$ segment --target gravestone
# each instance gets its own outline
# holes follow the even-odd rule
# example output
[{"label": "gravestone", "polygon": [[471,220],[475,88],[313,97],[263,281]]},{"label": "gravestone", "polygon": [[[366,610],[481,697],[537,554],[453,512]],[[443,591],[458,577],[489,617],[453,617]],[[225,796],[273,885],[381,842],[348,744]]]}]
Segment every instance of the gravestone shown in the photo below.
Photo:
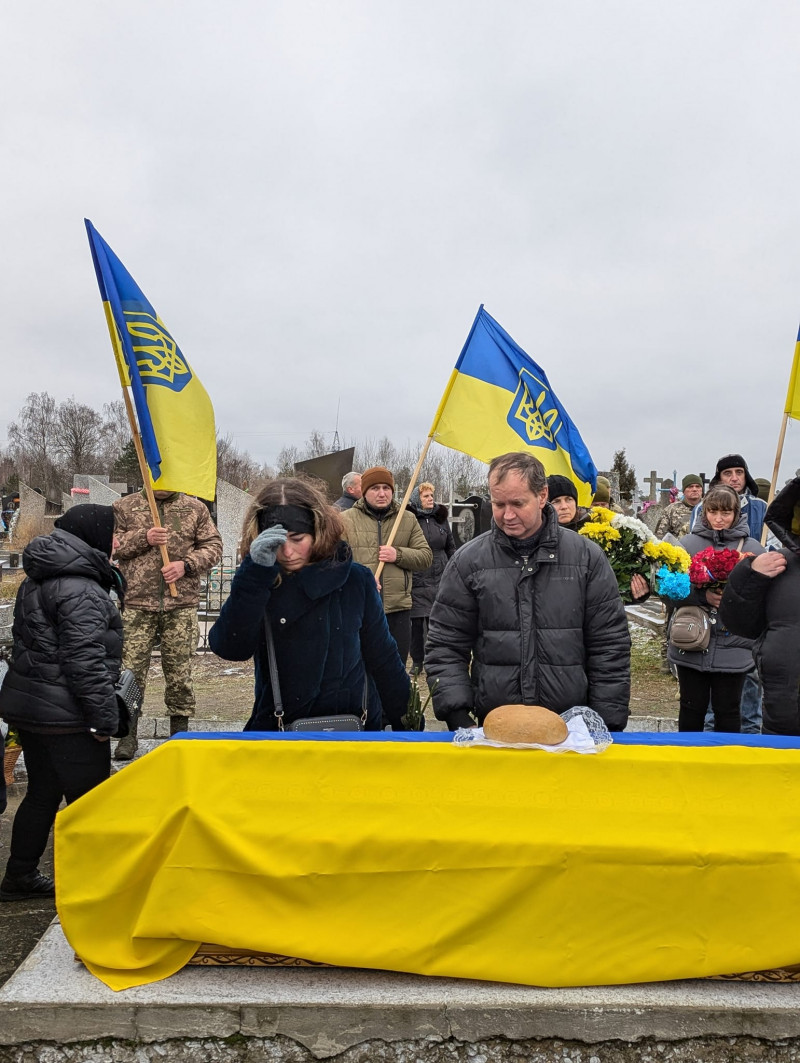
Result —
[{"label": "gravestone", "polygon": [[643,477],[643,482],[649,486],[648,500],[655,502],[657,498],[656,490],[658,485],[662,484],[663,478],[658,477],[656,470],[651,470],[650,477]]},{"label": "gravestone", "polygon": [[223,564],[227,567],[235,567],[239,554],[239,546],[244,520],[248,509],[253,501],[253,496],[222,479],[218,479],[216,501],[216,523],[223,541]]}]

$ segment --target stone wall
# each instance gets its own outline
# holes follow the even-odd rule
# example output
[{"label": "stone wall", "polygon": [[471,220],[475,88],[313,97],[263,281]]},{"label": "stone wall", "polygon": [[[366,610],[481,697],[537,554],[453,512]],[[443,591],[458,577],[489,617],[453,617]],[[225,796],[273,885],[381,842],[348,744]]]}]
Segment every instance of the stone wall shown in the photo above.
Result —
[{"label": "stone wall", "polygon": [[217,525],[223,540],[223,556],[228,564],[235,566],[238,556],[238,547],[244,518],[248,508],[252,501],[252,495],[219,478],[217,484]]},{"label": "stone wall", "polygon": [[119,485],[110,485],[107,477],[99,477],[83,474],[75,474],[73,480],[73,487],[88,489],[89,495],[83,494],[76,496],[71,496],[71,505],[89,503],[103,505],[110,505],[121,497],[121,491],[116,489]]}]

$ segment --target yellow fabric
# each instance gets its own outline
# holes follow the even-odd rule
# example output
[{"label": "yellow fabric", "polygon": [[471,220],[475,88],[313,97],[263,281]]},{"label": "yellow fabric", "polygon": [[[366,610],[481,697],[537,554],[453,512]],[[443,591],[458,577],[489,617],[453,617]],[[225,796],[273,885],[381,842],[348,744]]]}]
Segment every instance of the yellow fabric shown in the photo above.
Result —
[{"label": "yellow fabric", "polygon": [[800,367],[800,336],[796,345],[785,407],[785,413],[795,419],[800,419],[800,374],[798,370]]},{"label": "yellow fabric", "polygon": [[[525,449],[518,434],[508,424],[509,407],[515,396],[504,388],[454,370],[434,420],[430,434],[435,441],[443,445],[468,454],[487,463],[500,454]],[[560,445],[556,445],[554,450],[537,447],[534,454],[543,464],[547,475],[563,475],[575,484],[578,496],[578,505],[591,506],[593,495],[592,486],[574,471],[569,453]],[[532,420],[544,432],[548,430],[545,423],[540,415]]]},{"label": "yellow fabric", "polygon": [[608,984],[694,977],[783,966],[800,961],[800,756],[794,750],[615,746],[598,756],[480,748],[464,749],[437,743],[222,740],[168,742],[58,814],[56,828],[57,907],[67,939],[91,971],[115,990],[166,977],[180,968],[203,941],[342,965],[553,986]]}]

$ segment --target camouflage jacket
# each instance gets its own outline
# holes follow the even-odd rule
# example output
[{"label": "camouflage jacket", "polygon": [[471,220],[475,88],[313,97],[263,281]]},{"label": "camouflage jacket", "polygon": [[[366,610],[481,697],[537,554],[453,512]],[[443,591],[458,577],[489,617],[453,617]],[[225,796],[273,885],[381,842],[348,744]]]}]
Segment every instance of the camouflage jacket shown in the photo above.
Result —
[{"label": "camouflage jacket", "polygon": [[200,594],[200,577],[221,561],[222,540],[204,503],[185,494],[176,494],[157,502],[162,525],[168,530],[167,548],[170,560],[183,560],[186,566],[186,575],[176,583],[177,597],[172,597],[161,575],[162,562],[160,548],[148,545],[146,535],[153,522],[144,492],[127,495],[114,503],[115,531],[120,543],[115,556],[128,583],[125,603],[133,608],[156,611],[198,606]]},{"label": "camouflage jacket", "polygon": [[678,539],[689,533],[691,517],[693,507],[682,501],[676,501],[665,508],[658,521],[653,533],[660,539],[669,532]]}]

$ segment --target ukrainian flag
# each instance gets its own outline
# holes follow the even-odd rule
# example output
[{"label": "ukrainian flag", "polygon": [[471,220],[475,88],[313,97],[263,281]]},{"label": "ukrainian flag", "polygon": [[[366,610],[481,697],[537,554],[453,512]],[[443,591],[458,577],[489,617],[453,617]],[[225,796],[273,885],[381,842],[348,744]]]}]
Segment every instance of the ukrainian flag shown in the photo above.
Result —
[{"label": "ukrainian flag", "polygon": [[596,486],[597,470],[576,427],[551,389],[545,373],[481,306],[442,399],[429,434],[437,442],[486,462],[501,454],[513,451],[528,451],[541,461],[548,475],[567,476],[577,487],[579,505],[590,505]]},{"label": "ukrainian flag", "polygon": [[183,492],[213,501],[216,491],[216,437],[213,408],[207,393],[151,304],[112,250],[89,221],[85,220],[91,251],[121,382],[132,389],[143,448],[155,490]]},{"label": "ukrainian flag", "polygon": [[790,417],[794,419],[800,419],[800,333],[799,331],[796,344],[785,408],[785,412]]}]

